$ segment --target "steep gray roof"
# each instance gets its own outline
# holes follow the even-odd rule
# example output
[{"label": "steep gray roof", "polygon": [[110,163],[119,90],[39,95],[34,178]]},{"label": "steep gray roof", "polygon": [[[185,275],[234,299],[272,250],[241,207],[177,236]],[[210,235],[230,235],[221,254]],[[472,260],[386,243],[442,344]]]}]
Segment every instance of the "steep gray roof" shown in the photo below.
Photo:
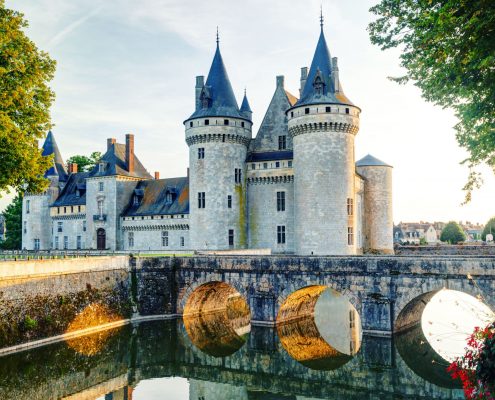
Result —
[{"label": "steep gray roof", "polygon": [[86,205],[86,179],[90,173],[86,172],[80,172],[70,175],[66,184],[58,197],[52,205],[53,206],[59,206]]},{"label": "steep gray roof", "polygon": [[247,119],[241,114],[223,61],[218,42],[217,47],[207,79],[202,91],[202,95],[208,98],[207,102],[208,106],[204,106],[195,111],[188,119],[203,117],[233,117]]},{"label": "steep gray roof", "polygon": [[[133,195],[130,203],[123,216],[165,215],[189,214],[189,182],[188,177],[180,177],[178,178],[173,178],[154,180],[147,180],[139,182],[133,194],[140,197],[140,201],[138,205],[134,204]],[[167,202],[167,192],[172,193],[172,202]]]},{"label": "steep gray roof", "polygon": [[369,154],[364,157],[356,162],[356,166],[358,167],[371,166],[383,166],[392,167],[392,166],[380,160]]},{"label": "steep gray roof", "polygon": [[[306,82],[301,94],[301,97],[298,101],[295,106],[314,104],[339,104],[354,105],[344,94],[339,83],[339,91],[336,90],[332,77],[332,60],[325,37],[322,25],[320,34]],[[316,77],[321,80],[323,87],[322,92],[318,93],[314,88]]]},{"label": "steep gray roof", "polygon": [[278,137],[282,135],[286,135],[286,150],[292,150],[292,140],[288,132],[286,111],[292,106],[297,99],[284,89],[284,80],[282,76],[277,77],[277,83],[275,91],[253,143],[250,149],[255,152],[265,152],[278,151]]},{"label": "steep gray roof", "polygon": [[90,172],[88,177],[107,176],[111,176],[116,175],[133,177],[151,179],[152,177],[145,168],[137,157],[135,155],[134,168],[134,173],[129,173],[126,161],[125,160],[125,153],[126,149],[125,144],[113,143],[107,151],[99,160],[105,162],[105,171],[100,172],[98,163]]},{"label": "steep gray roof", "polygon": [[44,175],[46,177],[59,175],[59,181],[64,182],[67,180],[67,173],[64,162],[53,134],[51,131],[49,131],[42,147],[42,156],[48,156],[53,154],[53,165],[46,171]]}]

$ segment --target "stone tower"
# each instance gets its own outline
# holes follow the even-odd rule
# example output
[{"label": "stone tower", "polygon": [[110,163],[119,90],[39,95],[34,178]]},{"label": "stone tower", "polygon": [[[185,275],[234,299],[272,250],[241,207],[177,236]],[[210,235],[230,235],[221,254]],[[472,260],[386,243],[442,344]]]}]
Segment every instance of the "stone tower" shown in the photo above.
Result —
[{"label": "stone tower", "polygon": [[393,254],[393,224],[392,201],[392,167],[380,160],[368,154],[368,155],[356,162],[357,172],[366,179],[365,184],[364,198],[365,218],[364,224],[365,242],[365,250],[388,254]]},{"label": "stone tower", "polygon": [[246,219],[246,179],[245,162],[248,148],[252,135],[251,111],[246,96],[243,102],[242,110],[239,109],[221,54],[217,37],[217,47],[206,82],[203,76],[196,77],[196,108],[193,114],[184,122],[186,142],[189,147],[189,187],[190,209],[190,248],[201,250],[220,250],[232,248],[244,248],[247,244]]},{"label": "stone tower", "polygon": [[340,84],[337,58],[331,58],[324,35],[322,21],[320,35],[309,72],[303,67],[301,77],[301,96],[297,103],[287,111],[289,133],[293,140],[294,161],[295,229],[295,252],[300,255],[321,254],[349,255],[356,254],[355,181],[354,138],[359,129],[359,115],[361,110],[350,101],[344,94]]},{"label": "stone tower", "polygon": [[53,156],[53,165],[45,172],[44,177],[48,179],[50,183],[46,191],[40,194],[36,194],[26,193],[23,199],[22,222],[23,220],[22,233],[22,248],[28,250],[45,250],[54,247],[52,243],[51,223],[50,214],[50,205],[58,196],[61,190],[64,186],[68,177],[65,165],[52,132],[49,131],[42,147],[42,156]]}]

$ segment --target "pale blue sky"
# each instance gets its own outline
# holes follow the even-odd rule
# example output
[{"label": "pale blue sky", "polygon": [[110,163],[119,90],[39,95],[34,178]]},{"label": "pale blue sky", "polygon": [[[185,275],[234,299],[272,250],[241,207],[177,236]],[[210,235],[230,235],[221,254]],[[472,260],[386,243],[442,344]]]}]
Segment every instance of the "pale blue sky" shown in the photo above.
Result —
[{"label": "pale blue sky", "polygon": [[[159,170],[162,177],[185,176],[188,159],[182,122],[193,112],[195,75],[207,75],[215,48],[215,29],[219,25],[222,54],[239,103],[245,86],[254,113],[255,135],[275,88],[275,75],[285,74],[287,90],[298,96],[299,67],[309,66],[319,33],[320,0],[237,0],[190,1],[176,0],[79,0],[7,0],[7,6],[24,12],[30,23],[28,35],[57,61],[57,71],[53,86],[57,97],[53,109],[54,134],[65,159],[74,154],[88,154],[95,150],[104,151],[107,137],[115,137],[122,143],[126,132],[136,134],[136,152],[150,172]],[[356,158],[370,153],[394,166],[394,220],[465,220],[484,222],[494,214],[495,176],[485,168],[485,187],[475,193],[471,205],[461,207],[462,189],[468,170],[458,164],[466,155],[457,145],[453,128],[456,122],[452,112],[425,102],[414,85],[399,86],[386,78],[401,74],[397,51],[382,52],[370,44],[366,28],[371,17],[367,9],[378,0],[324,0],[325,32],[332,56],[339,57],[340,77],[346,93],[353,102],[362,108],[361,129],[356,139]],[[5,198],[0,200],[0,210],[7,203]]]}]

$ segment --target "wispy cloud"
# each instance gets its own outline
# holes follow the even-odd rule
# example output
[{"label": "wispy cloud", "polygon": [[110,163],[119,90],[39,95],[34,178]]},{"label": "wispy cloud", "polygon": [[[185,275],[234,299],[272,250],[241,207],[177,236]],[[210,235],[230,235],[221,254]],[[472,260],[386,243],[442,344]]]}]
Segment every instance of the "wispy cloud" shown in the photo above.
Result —
[{"label": "wispy cloud", "polygon": [[103,7],[103,5],[100,5],[71,23],[63,29],[57,33],[49,40],[48,44],[48,48],[52,49],[62,42],[67,36],[90,19],[91,18],[99,13]]}]

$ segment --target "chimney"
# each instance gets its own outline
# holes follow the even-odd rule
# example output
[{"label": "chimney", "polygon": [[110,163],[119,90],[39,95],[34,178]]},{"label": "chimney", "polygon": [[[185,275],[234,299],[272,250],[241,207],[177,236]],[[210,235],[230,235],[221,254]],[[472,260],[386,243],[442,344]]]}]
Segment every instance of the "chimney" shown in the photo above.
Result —
[{"label": "chimney", "polygon": [[202,89],[204,85],[204,76],[196,76],[195,96],[195,99],[196,111],[200,109],[201,109],[201,104],[200,97]]},{"label": "chimney", "polygon": [[126,140],[125,157],[125,161],[127,165],[128,172],[131,174],[134,173],[134,135],[132,134],[126,134]]},{"label": "chimney", "polygon": [[284,88],[284,76],[282,75],[276,77],[276,85],[277,89],[279,87]]},{"label": "chimney", "polygon": [[338,59],[337,57],[333,57],[332,60],[332,77],[334,85],[335,91],[336,92],[340,92],[339,70],[338,65]]},{"label": "chimney", "polygon": [[70,174],[74,174],[78,172],[78,164],[74,163],[69,163],[68,166],[68,173]]},{"label": "chimney", "polygon": [[302,97],[302,93],[304,89],[304,85],[305,86],[308,74],[308,68],[306,67],[302,67],[301,69],[300,88],[300,97]]},{"label": "chimney", "polygon": [[110,150],[111,146],[116,143],[116,139],[114,138],[108,138],[107,141],[107,151]]},{"label": "chimney", "polygon": [[160,175],[159,171],[155,171],[154,174],[154,179],[156,180],[160,179]]}]

